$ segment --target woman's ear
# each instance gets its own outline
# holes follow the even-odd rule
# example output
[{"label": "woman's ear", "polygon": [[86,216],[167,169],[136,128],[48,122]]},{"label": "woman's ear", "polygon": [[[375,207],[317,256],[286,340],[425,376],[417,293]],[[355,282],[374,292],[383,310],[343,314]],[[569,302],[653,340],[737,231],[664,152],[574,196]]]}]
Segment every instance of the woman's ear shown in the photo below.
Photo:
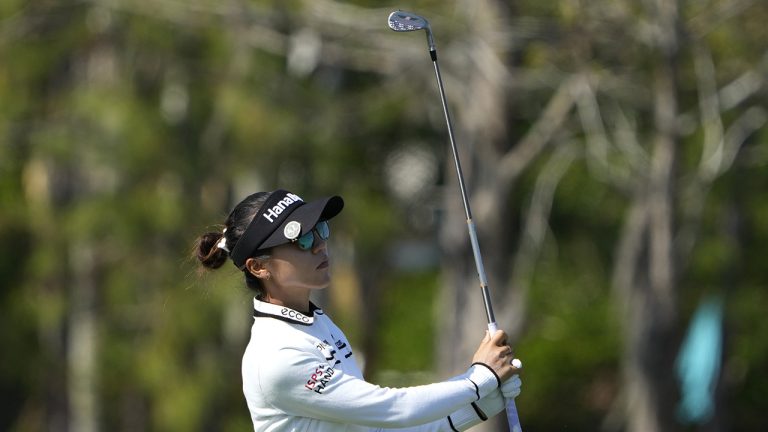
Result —
[{"label": "woman's ear", "polygon": [[268,280],[272,277],[269,271],[266,267],[266,261],[262,259],[256,258],[247,258],[245,265],[246,270],[254,276],[260,279],[264,280]]}]

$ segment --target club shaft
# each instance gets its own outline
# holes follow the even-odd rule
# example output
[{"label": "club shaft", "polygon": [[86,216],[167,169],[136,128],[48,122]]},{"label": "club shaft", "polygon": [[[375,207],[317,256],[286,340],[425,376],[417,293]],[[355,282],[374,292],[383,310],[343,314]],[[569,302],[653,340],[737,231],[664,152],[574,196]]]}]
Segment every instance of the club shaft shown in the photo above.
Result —
[{"label": "club shaft", "polygon": [[[493,310],[485,271],[481,254],[475,225],[473,221],[458,151],[455,141],[452,123],[445,94],[444,88],[437,58],[437,54],[428,31],[428,39],[430,43],[430,56],[432,60],[448,131],[449,139],[453,156],[466,218],[470,240],[480,284],[488,325],[489,334],[493,335],[498,329]],[[508,399],[505,404],[505,409],[510,432],[522,432],[514,399]]]},{"label": "club shaft", "polygon": [[475,225],[472,219],[472,215],[465,184],[464,177],[456,144],[450,115],[445,94],[444,87],[437,59],[437,55],[435,49],[430,49],[430,54],[433,64],[444,114],[447,125],[449,138],[455,166],[456,170],[469,233],[472,250],[479,279],[489,328],[496,328],[496,322],[493,310],[488,287],[487,279],[479,246]]}]

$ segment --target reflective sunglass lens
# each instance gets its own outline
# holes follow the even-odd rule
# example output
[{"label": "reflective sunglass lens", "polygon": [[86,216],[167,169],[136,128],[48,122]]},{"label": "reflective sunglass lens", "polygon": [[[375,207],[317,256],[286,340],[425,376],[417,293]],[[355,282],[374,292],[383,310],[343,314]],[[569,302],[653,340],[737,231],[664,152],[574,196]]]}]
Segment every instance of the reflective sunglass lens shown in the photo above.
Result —
[{"label": "reflective sunglass lens", "polygon": [[301,236],[295,240],[300,249],[305,250],[311,249],[314,245],[314,233],[317,232],[319,238],[324,241],[328,239],[330,234],[330,230],[327,221],[322,221],[317,223],[315,227],[310,231]]},{"label": "reflective sunglass lens", "polygon": [[329,225],[327,221],[322,221],[317,224],[315,228],[319,236],[322,240],[326,240],[328,239],[330,234]]},{"label": "reflective sunglass lens", "polygon": [[300,249],[305,250],[312,248],[314,241],[314,235],[312,231],[311,231],[299,237],[296,241]]}]

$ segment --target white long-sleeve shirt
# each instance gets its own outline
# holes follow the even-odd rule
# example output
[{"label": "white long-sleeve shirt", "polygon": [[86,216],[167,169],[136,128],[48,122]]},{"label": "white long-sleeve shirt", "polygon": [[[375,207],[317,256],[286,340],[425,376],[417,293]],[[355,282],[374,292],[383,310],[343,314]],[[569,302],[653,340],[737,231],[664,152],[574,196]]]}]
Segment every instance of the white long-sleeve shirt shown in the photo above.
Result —
[{"label": "white long-sleeve shirt", "polygon": [[345,335],[321,310],[313,305],[309,316],[288,308],[254,299],[254,319],[250,341],[244,353],[242,365],[243,389],[255,431],[271,431],[353,432],[392,429],[412,432],[463,431],[502,410],[504,405],[498,387],[498,378],[488,367],[478,364],[471,367],[466,373],[440,383],[406,388],[383,388],[365,381]]}]

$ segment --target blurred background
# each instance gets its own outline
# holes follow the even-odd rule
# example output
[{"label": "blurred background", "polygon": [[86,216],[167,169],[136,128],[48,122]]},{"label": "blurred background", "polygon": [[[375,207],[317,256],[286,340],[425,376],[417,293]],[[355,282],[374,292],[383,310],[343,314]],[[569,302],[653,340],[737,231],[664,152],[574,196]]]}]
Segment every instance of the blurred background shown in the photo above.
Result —
[{"label": "blurred background", "polygon": [[[251,296],[234,266],[203,274],[189,254],[198,235],[220,228],[231,207],[253,191],[287,188],[306,198],[340,193],[347,207],[332,223],[333,284],[316,299],[347,333],[370,381],[390,387],[438,381],[465,369],[486,326],[436,83],[423,32],[398,34],[386,27],[388,13],[399,8],[425,15],[432,25],[497,316],[524,364],[523,391],[517,402],[525,431],[765,431],[768,382],[768,272],[764,261],[768,253],[768,86],[768,3],[758,0],[349,1],[165,0],[2,0],[0,10],[0,431],[252,431],[241,389],[240,362],[251,321]],[[503,417],[475,430],[504,430]]]}]

